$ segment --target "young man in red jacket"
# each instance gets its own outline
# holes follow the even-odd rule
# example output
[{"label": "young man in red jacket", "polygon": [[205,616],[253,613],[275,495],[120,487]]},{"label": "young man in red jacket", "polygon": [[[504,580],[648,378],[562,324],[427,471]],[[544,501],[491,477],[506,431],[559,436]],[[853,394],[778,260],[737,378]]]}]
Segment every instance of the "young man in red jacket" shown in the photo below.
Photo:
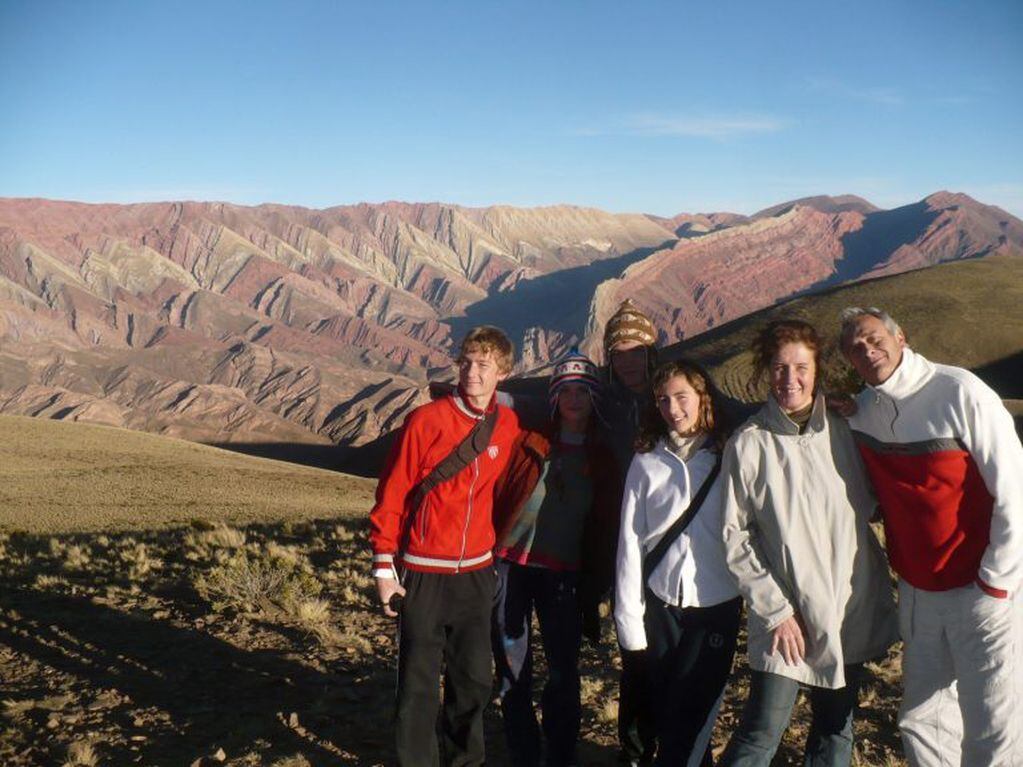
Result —
[{"label": "young man in red jacket", "polygon": [[[492,555],[495,539],[492,517],[494,483],[506,465],[519,430],[517,416],[495,401],[496,386],[511,372],[514,354],[511,342],[500,329],[484,326],[472,329],[462,343],[458,357],[459,383],[454,393],[418,408],[409,415],[378,484],[376,503],[370,514],[375,581],[383,612],[395,617],[391,602],[395,595],[401,596],[396,731],[398,762],[402,765],[480,765],[484,763],[483,712],[491,693],[490,618],[496,584]],[[474,426],[495,410],[497,419],[487,447],[459,472],[431,489],[413,509],[417,486],[461,443]],[[444,676],[441,748],[437,744],[436,727],[441,672]],[[405,573],[399,581],[398,567]]]}]

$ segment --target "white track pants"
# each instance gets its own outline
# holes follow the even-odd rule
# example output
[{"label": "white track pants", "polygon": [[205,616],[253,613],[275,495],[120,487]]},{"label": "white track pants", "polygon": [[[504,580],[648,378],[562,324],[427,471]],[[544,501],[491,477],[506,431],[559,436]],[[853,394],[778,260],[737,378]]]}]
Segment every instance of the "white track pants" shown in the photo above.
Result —
[{"label": "white track pants", "polygon": [[1020,591],[1006,599],[993,598],[974,585],[942,592],[923,591],[899,581],[899,608],[900,630],[905,643],[903,658],[904,692],[899,724],[906,755],[912,767],[1023,767],[1023,715],[1019,712],[1023,699],[1023,599]]}]

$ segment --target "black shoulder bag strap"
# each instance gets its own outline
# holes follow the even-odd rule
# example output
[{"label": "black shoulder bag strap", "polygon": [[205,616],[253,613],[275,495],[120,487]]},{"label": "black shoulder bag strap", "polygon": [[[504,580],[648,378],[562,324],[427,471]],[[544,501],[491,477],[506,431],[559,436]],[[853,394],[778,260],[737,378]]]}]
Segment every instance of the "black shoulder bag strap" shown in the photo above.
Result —
[{"label": "black shoulder bag strap", "polygon": [[476,422],[470,431],[454,450],[435,466],[433,470],[411,491],[409,509],[402,532],[395,561],[401,560],[407,550],[412,529],[420,508],[428,493],[440,484],[455,476],[487,449],[497,421],[499,408],[496,407]]},{"label": "black shoulder bag strap", "polygon": [[671,525],[651,551],[644,557],[642,568],[644,584],[663,559],[671,545],[675,542],[692,521],[704,502],[721,468],[721,458],[719,454],[713,467],[683,514]]}]

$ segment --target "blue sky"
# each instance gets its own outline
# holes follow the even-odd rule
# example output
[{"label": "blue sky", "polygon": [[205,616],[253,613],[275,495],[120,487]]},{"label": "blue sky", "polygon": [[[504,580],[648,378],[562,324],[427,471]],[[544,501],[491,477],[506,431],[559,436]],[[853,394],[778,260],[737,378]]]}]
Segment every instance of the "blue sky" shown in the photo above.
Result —
[{"label": "blue sky", "polygon": [[911,202],[940,189],[963,191],[1023,217],[1023,3],[1017,2],[672,2],[359,2],[205,2],[0,0],[0,195],[122,202],[180,199],[226,200],[248,205],[269,201],[317,207],[389,199],[528,206],[567,203],[667,215],[683,211],[731,210],[746,213],[801,195],[855,193],[885,207]]}]

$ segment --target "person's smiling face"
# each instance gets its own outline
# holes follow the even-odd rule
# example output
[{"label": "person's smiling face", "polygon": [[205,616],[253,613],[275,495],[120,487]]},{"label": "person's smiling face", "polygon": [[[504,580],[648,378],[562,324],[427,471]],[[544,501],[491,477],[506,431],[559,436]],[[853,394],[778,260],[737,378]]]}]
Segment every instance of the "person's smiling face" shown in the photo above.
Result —
[{"label": "person's smiling face", "polygon": [[902,351],[905,347],[905,339],[902,333],[892,333],[879,318],[868,314],[857,318],[852,329],[845,334],[843,344],[843,351],[848,360],[867,384],[874,386],[884,383],[896,369],[902,360]]},{"label": "person's smiling face", "polygon": [[690,436],[698,431],[701,399],[699,394],[684,375],[673,375],[655,393],[655,401],[661,416],[669,428],[684,436]]},{"label": "person's smiling face", "polygon": [[816,368],[814,351],[802,342],[789,342],[781,346],[771,360],[770,371],[770,381],[771,393],[784,412],[791,413],[804,409],[812,402],[815,382]]},{"label": "person's smiling face", "polygon": [[497,387],[498,383],[506,378],[508,374],[502,372],[497,360],[491,351],[477,351],[466,352],[458,361],[459,379],[459,387],[463,395],[472,406],[480,410],[485,409],[489,403]]}]

